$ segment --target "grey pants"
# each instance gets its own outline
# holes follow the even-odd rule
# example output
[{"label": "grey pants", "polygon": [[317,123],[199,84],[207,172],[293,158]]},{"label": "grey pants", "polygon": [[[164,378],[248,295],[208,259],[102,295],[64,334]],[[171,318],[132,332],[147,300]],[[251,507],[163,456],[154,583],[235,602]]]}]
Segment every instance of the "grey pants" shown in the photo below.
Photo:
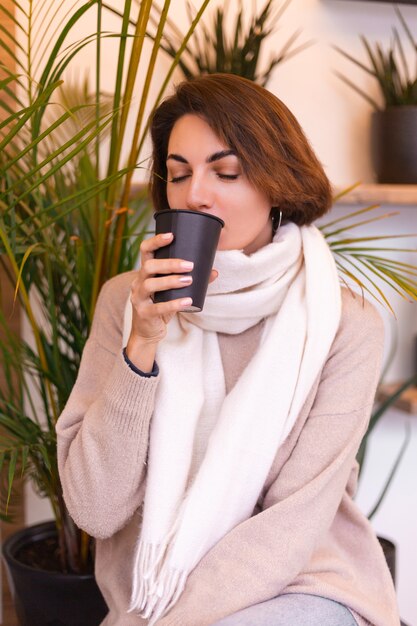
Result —
[{"label": "grey pants", "polygon": [[357,626],[357,623],[350,611],[343,605],[332,600],[318,596],[294,593],[281,595],[268,601],[251,606],[218,621],[211,626]]}]

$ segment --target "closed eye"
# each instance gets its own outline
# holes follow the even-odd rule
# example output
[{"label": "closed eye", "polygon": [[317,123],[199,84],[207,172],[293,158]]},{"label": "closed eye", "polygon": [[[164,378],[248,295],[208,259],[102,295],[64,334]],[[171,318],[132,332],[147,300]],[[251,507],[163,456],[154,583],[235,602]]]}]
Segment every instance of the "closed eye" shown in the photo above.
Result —
[{"label": "closed eye", "polygon": [[220,179],[229,180],[235,180],[238,178],[239,174],[223,174],[219,173],[217,174]]},{"label": "closed eye", "polygon": [[178,183],[186,179],[189,175],[184,175],[180,176],[174,177],[169,180],[170,183]]},{"label": "closed eye", "polygon": [[[227,174],[217,173],[217,175],[220,179],[225,180],[236,180],[239,176],[239,174]],[[181,182],[191,175],[187,174],[171,178],[169,181],[171,183],[177,183]]]}]

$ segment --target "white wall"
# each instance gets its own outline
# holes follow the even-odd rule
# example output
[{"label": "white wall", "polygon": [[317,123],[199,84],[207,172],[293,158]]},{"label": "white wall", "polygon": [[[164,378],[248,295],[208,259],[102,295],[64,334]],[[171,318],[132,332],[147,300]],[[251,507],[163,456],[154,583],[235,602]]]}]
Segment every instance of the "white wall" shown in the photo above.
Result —
[{"label": "white wall", "polygon": [[[372,41],[389,42],[392,24],[398,25],[392,5],[383,3],[342,0],[294,0],[282,18],[278,32],[267,42],[265,56],[281,45],[286,37],[299,27],[303,32],[299,41],[315,40],[316,44],[276,70],[268,87],[287,104],[299,120],[323,164],[332,182],[337,185],[347,186],[357,181],[369,182],[373,180],[369,156],[369,141],[368,132],[371,107],[334,75],[334,69],[343,72],[372,94],[376,94],[376,88],[371,79],[332,49],[332,44],[336,44],[365,61],[365,57],[359,39],[359,34],[364,34]],[[415,580],[415,569],[417,561],[417,543],[414,538],[417,525],[417,497],[413,482],[417,473],[417,422],[415,416],[410,418],[397,411],[390,411],[372,436],[371,447],[357,500],[365,512],[369,510],[382,483],[387,468],[402,440],[404,419],[411,419],[413,427],[413,438],[393,485],[374,521],[375,528],[378,532],[394,539],[399,547],[398,580],[398,593],[402,616],[411,626],[417,625],[417,599],[410,582]],[[416,306],[395,299],[399,334],[399,349],[388,374],[388,379],[393,380],[409,375],[412,370],[412,352],[410,338],[417,334]],[[417,233],[417,215],[415,207],[401,208],[399,217],[378,225],[378,232],[406,232]],[[113,84],[111,78],[116,58],[116,41],[112,39],[104,43],[105,69],[102,76],[104,89],[110,90]],[[28,523],[49,517],[49,510],[43,505],[39,507],[32,495],[28,497]],[[187,24],[183,0],[173,0],[171,15],[184,31]],[[417,6],[404,6],[400,8],[417,37]],[[78,59],[79,72],[88,71],[92,64],[92,46]],[[86,21],[83,27],[77,28],[77,38],[94,30],[95,23]],[[166,59],[160,63],[160,77],[169,64]],[[112,30],[114,21],[106,19],[104,28]],[[252,0],[244,0],[248,13],[253,5]],[[389,335],[389,316],[383,313]],[[334,209],[336,212],[347,211],[347,207]],[[231,0],[230,6],[237,7],[237,0]],[[115,5],[122,6],[123,2],[119,0]],[[416,263],[415,255],[410,261]]]}]

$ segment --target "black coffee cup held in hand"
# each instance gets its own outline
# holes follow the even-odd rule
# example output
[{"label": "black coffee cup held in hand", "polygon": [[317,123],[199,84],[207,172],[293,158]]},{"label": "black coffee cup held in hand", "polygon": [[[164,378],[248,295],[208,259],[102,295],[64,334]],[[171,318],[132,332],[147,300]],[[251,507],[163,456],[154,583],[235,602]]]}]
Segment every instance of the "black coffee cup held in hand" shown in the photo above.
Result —
[{"label": "black coffee cup held in hand", "polygon": [[192,312],[200,312],[203,308],[221,230],[225,223],[221,219],[203,212],[178,209],[169,209],[156,212],[154,216],[156,223],[155,234],[172,232],[174,236],[173,241],[168,245],[156,250],[155,255],[156,259],[175,258],[183,259],[194,263],[193,269],[190,273],[193,279],[192,285],[181,288],[177,288],[155,292],[153,299],[156,303],[182,298],[192,297],[192,305],[185,310]]}]

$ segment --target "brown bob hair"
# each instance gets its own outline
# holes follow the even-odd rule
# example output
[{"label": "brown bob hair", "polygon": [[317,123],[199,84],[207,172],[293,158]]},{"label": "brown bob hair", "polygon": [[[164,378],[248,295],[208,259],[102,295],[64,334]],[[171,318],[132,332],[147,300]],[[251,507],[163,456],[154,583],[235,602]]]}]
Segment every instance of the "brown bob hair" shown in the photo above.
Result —
[{"label": "brown bob hair", "polygon": [[282,210],[284,219],[300,225],[310,224],[329,210],[332,200],[330,183],[295,117],[283,103],[270,92],[249,80],[230,74],[211,74],[182,82],[177,86],[174,94],[163,101],[155,111],[151,121],[151,134],[153,145],[153,159],[151,171],[150,189],[155,211],[168,208],[166,188],[167,171],[166,164],[169,137],[175,122],[185,114],[195,114],[203,118],[222,141],[236,152],[245,174],[254,187],[265,192],[270,199],[272,206]]}]

